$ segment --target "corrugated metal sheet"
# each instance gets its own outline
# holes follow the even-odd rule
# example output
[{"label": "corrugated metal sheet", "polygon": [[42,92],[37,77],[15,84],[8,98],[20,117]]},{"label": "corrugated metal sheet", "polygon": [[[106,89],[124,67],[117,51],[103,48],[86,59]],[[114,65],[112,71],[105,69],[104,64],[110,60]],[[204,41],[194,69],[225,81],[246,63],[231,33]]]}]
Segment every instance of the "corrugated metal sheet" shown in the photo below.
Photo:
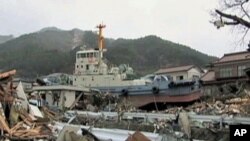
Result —
[{"label": "corrugated metal sheet", "polygon": [[[135,131],[127,130],[114,129],[96,128],[92,128],[88,126],[73,125],[71,124],[70,126],[74,127],[78,127],[83,128],[88,130],[94,135],[101,140],[105,140],[120,141],[124,141],[131,135],[135,133]],[[158,134],[154,133],[146,132],[141,132],[142,134],[152,141],[162,141],[162,136]],[[61,131],[65,125],[69,125],[69,124],[56,122],[55,127],[59,130]],[[81,134],[81,130],[78,130],[77,134]]]}]

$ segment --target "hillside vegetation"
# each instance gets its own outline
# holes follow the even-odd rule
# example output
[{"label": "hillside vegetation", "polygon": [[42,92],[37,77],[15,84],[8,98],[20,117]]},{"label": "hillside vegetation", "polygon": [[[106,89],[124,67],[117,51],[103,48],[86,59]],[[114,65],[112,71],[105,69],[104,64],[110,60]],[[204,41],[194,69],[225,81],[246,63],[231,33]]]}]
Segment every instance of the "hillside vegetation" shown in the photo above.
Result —
[{"label": "hillside vegetation", "polygon": [[0,35],[0,44],[4,43],[14,38],[12,35]]},{"label": "hillside vegetation", "polygon": [[[37,32],[23,35],[17,38],[8,41],[0,45],[0,60],[1,70],[17,69],[18,75],[22,77],[36,77],[41,75],[45,75],[56,72],[73,73],[75,58],[75,54],[80,48],[80,46],[84,45],[89,48],[97,47],[97,35],[91,31],[82,31],[78,29],[75,29],[68,31],[52,28],[46,28]],[[105,46],[109,50],[104,54],[110,64],[118,65],[122,63],[131,65],[137,74],[142,75],[153,72],[161,67],[194,64],[199,66],[203,66],[215,59],[215,58],[199,52],[186,46],[171,42],[171,41],[164,40],[156,36],[148,36],[137,39],[105,39]]]}]

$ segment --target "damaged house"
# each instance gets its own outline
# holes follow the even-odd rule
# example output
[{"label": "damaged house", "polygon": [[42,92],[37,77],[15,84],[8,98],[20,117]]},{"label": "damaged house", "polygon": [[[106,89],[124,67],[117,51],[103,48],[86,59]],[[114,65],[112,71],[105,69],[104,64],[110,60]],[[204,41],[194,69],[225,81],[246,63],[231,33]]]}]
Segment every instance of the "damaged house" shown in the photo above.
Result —
[{"label": "damaged house", "polygon": [[169,77],[174,81],[187,80],[194,80],[194,79],[196,80],[200,78],[203,72],[204,71],[200,68],[194,65],[185,65],[187,66],[183,66],[173,67],[160,69],[154,73],[158,74],[165,75]]},{"label": "damaged house", "polygon": [[75,102],[81,99],[83,99],[83,94],[87,94],[85,93],[88,92],[88,89],[75,87],[74,86],[60,85],[57,85],[53,86],[39,86],[33,87],[33,91],[37,92],[40,97],[47,102],[48,106],[55,106],[60,108],[61,109],[65,108],[63,107],[69,108],[74,107],[76,103]]},{"label": "damaged house", "polygon": [[79,101],[83,101],[84,99],[84,95],[89,92],[89,89],[85,88],[81,88],[73,86],[71,80],[71,75],[60,73],[55,73],[47,76],[43,76],[39,78],[36,80],[39,85],[32,88],[33,92],[31,96],[32,97],[33,97],[31,101],[35,104],[39,104],[38,103],[36,99],[42,99],[43,103],[40,104],[44,105],[42,104],[47,104],[48,106],[57,107],[60,109],[67,108],[72,108],[76,106],[78,102]]},{"label": "damaged house", "polygon": [[246,70],[248,70],[250,66],[250,52],[248,51],[244,51],[242,52],[238,52],[226,54],[218,60],[211,64],[209,69],[208,72],[203,75],[201,79],[202,83],[204,87],[204,93],[209,95],[220,92],[218,93],[225,93],[229,90],[230,92],[237,93],[237,92],[244,83],[249,80],[249,79],[246,74]]}]

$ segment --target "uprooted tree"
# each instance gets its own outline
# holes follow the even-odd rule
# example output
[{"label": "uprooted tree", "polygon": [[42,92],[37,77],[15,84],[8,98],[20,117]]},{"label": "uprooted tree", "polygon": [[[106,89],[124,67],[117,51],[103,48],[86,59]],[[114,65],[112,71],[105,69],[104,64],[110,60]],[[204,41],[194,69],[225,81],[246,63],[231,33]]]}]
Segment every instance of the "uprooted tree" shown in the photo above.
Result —
[{"label": "uprooted tree", "polygon": [[242,35],[241,38],[241,42],[245,42],[249,39],[245,39],[248,33],[250,26],[250,21],[249,8],[250,4],[249,0],[220,0],[220,7],[212,12],[212,15],[214,18],[212,22],[218,29],[224,26],[231,26],[237,30]]}]

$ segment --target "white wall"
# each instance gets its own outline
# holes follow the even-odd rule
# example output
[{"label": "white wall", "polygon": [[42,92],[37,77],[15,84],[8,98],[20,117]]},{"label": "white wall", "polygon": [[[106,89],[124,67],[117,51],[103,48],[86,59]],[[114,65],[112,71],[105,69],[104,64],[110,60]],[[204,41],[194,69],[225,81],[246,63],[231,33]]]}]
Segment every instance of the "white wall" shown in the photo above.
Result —
[{"label": "white wall", "polygon": [[73,103],[75,100],[75,91],[63,90],[59,92],[59,96],[60,95],[58,106],[57,103],[54,103],[53,105],[53,92],[51,93],[52,92],[47,92],[46,95],[46,101],[48,102],[49,106],[57,106],[61,108],[63,108],[63,102],[65,98],[64,106],[66,107],[70,107]]},{"label": "white wall", "polygon": [[171,76],[173,79],[173,81],[176,81],[178,76],[183,76],[183,80],[193,80],[193,76],[196,75],[200,78],[202,74],[201,73],[198,68],[193,68],[187,71],[176,72],[164,74],[164,75],[169,76]]},{"label": "white wall", "polygon": [[171,73],[164,74],[162,75],[171,76],[172,77],[175,82],[177,80],[177,76],[181,76],[182,75],[184,80],[187,79],[187,72],[175,72]]},{"label": "white wall", "polygon": [[53,105],[53,101],[52,94],[51,92],[47,92],[45,95],[46,101],[47,101],[49,106],[52,106]]},{"label": "white wall", "polygon": [[202,74],[201,73],[198,68],[193,68],[189,70],[188,73],[188,79],[191,80],[192,80],[194,75],[198,76],[200,78]]},{"label": "white wall", "polygon": [[75,100],[75,91],[62,91],[61,93],[60,102],[61,104],[59,105],[62,105],[63,101],[64,96],[65,98],[64,106],[68,108],[69,107],[72,105]]}]

